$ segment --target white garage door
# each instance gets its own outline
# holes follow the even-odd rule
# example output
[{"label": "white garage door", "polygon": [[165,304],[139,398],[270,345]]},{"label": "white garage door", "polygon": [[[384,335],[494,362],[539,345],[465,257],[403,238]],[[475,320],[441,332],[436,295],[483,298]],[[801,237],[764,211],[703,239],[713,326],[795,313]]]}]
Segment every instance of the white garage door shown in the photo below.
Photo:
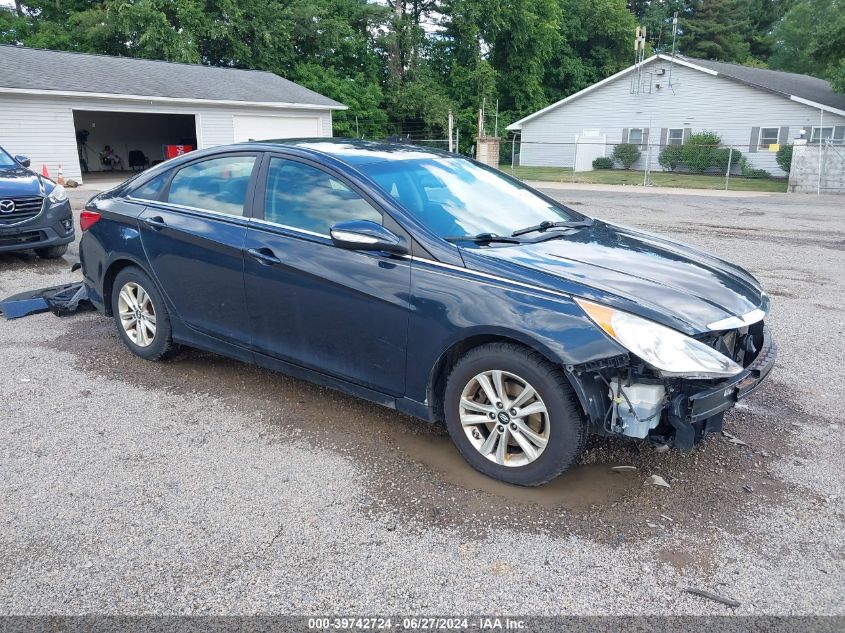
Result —
[{"label": "white garage door", "polygon": [[234,129],[234,141],[239,142],[253,140],[261,140],[285,138],[296,138],[321,136],[320,117],[272,116],[249,115],[233,115]]}]

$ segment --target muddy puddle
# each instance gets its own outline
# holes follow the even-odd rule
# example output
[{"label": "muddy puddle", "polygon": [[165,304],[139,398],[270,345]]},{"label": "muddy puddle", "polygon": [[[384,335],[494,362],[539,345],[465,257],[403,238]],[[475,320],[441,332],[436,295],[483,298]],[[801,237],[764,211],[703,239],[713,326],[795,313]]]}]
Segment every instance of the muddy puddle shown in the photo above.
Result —
[{"label": "muddy puddle", "polygon": [[617,501],[630,489],[643,485],[635,469],[612,469],[618,464],[579,464],[544,486],[529,488],[514,486],[491,479],[472,468],[462,457],[445,433],[424,435],[408,434],[399,440],[398,445],[408,458],[423,465],[438,475],[444,482],[466,490],[480,492],[504,499],[511,503],[540,506],[552,509],[580,509],[595,505],[604,505]]},{"label": "muddy puddle", "polygon": [[[458,529],[482,537],[494,525],[557,534],[573,534],[613,542],[655,534],[680,533],[705,521],[740,535],[742,517],[760,504],[778,503],[785,486],[771,474],[768,463],[786,449],[795,414],[772,396],[781,388],[770,383],[754,399],[767,406],[738,409],[727,419],[727,428],[744,440],[744,445],[730,443],[722,436],[713,436],[692,452],[657,452],[646,443],[591,437],[580,464],[550,483],[538,488],[521,488],[491,480],[468,466],[452,445],[444,429],[340,393],[212,354],[185,349],[171,360],[153,364],[132,356],[118,339],[112,320],[90,313],[67,320],[65,333],[44,345],[73,354],[76,366],[87,373],[170,394],[214,398],[224,410],[231,408],[255,420],[260,442],[287,442],[291,436],[334,451],[358,464],[364,493],[359,510],[380,521],[400,521],[409,528],[435,525]],[[656,473],[671,483],[671,489],[644,485],[645,479]],[[634,467],[619,471],[614,466]]]}]

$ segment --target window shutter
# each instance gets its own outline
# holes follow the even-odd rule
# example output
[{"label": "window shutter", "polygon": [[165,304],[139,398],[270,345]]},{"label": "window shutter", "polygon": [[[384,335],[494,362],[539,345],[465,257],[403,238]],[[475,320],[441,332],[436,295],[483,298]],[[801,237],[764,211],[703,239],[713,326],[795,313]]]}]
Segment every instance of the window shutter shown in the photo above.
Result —
[{"label": "window shutter", "polygon": [[660,139],[660,146],[662,147],[667,145],[668,141],[668,128],[663,127],[665,128],[661,128]]},{"label": "window shutter", "polygon": [[643,150],[647,149],[649,140],[649,136],[650,128],[643,128],[642,137],[642,143],[641,147]]},{"label": "window shutter", "polygon": [[689,139],[692,133],[691,128],[687,127],[684,128],[683,137],[683,142],[686,143]]},{"label": "window shutter", "polygon": [[751,152],[757,152],[759,140],[760,127],[752,127],[751,134],[748,151]]},{"label": "window shutter", "polygon": [[845,139],[845,126],[837,126],[834,128],[833,141],[837,144],[841,144]]},{"label": "window shutter", "polygon": [[778,143],[781,145],[787,144],[788,140],[789,132],[789,126],[781,126],[779,132]]},{"label": "window shutter", "polygon": [[628,141],[629,128],[623,128],[622,133],[622,138],[621,142],[623,143],[627,143]]}]

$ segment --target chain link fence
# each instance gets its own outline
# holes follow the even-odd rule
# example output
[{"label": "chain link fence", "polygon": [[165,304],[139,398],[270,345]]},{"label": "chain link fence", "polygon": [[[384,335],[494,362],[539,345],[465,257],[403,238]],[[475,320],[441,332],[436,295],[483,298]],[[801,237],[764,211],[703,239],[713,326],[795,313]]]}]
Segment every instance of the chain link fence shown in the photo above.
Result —
[{"label": "chain link fence", "polygon": [[749,153],[748,145],[671,143],[613,143],[591,140],[580,140],[572,142],[520,142],[512,138],[510,143],[502,143],[500,154],[500,168],[524,179],[604,184],[683,187],[734,190],[787,191],[789,162],[788,153],[779,143],[756,147]]},{"label": "chain link fence", "polygon": [[[829,193],[845,193],[845,140],[836,138],[802,139],[778,143],[758,132],[755,144],[701,144],[685,142],[680,138],[676,141],[658,142],[622,143],[584,138],[572,141],[525,141],[518,135],[502,138],[499,144],[498,168],[524,180],[619,185],[655,186],[743,191]],[[449,150],[449,139],[404,138],[398,140],[426,147]],[[462,154],[474,157],[475,144],[461,143]],[[793,154],[797,157],[793,168]]]}]

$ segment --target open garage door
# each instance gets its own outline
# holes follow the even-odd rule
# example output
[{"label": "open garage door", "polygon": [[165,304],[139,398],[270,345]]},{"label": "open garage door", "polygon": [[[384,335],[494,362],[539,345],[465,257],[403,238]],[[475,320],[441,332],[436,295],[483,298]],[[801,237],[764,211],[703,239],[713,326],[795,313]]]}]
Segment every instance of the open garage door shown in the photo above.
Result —
[{"label": "open garage door", "polygon": [[196,123],[194,115],[179,114],[108,111],[74,110],[73,115],[80,165],[84,174],[98,172],[126,172],[144,169],[167,158],[168,147],[177,146],[184,148],[197,149]]},{"label": "open garage door", "polygon": [[273,116],[253,115],[233,115],[234,129],[234,142],[288,138],[318,137],[322,136],[321,132],[320,117]]}]

